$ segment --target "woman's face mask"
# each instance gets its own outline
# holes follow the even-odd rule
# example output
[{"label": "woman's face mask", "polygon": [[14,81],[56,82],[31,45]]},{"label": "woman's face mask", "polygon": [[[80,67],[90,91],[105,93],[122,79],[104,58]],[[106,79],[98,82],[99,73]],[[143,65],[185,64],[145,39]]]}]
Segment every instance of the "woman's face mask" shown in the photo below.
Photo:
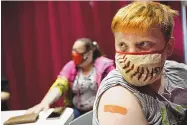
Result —
[{"label": "woman's face mask", "polygon": [[85,61],[86,59],[86,55],[85,57],[86,52],[82,53],[74,52],[72,52],[72,58],[75,64],[78,65]]},{"label": "woman's face mask", "polygon": [[83,53],[79,53],[74,51],[73,53],[72,51],[72,58],[76,66],[77,65],[81,67],[83,67],[88,64],[92,62],[92,54],[88,55],[89,51],[87,51]]},{"label": "woman's face mask", "polygon": [[163,55],[164,50],[163,50],[159,52],[151,52],[135,53],[117,52],[116,51],[115,59],[116,67],[122,75],[127,82],[135,86],[144,86],[152,83],[156,81],[160,76],[161,75],[165,60],[165,58]]}]

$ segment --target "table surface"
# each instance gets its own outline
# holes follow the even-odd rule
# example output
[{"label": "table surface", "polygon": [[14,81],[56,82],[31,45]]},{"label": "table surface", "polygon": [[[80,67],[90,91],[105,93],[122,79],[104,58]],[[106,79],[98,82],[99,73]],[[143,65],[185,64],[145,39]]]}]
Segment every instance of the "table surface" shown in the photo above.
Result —
[{"label": "table surface", "polygon": [[[20,124],[23,125],[69,125],[69,121],[70,122],[74,119],[73,110],[72,108],[67,108],[65,109],[60,117],[61,118],[55,119],[49,119],[51,120],[47,119],[46,121],[47,116],[49,116],[49,115],[54,109],[53,108],[49,109],[50,110],[43,112],[45,111],[40,112],[38,120],[34,123]],[[14,110],[10,111],[1,111],[1,124],[3,125],[3,123],[11,117],[17,116],[25,114],[25,111],[27,110]]]}]

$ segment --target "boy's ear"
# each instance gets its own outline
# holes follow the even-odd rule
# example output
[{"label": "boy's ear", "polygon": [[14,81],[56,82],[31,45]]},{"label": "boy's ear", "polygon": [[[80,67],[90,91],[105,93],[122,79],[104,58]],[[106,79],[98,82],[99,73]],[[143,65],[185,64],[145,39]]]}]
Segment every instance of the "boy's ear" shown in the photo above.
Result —
[{"label": "boy's ear", "polygon": [[172,55],[175,43],[175,38],[173,37],[171,37],[166,45],[167,45],[166,50],[167,48],[167,56],[171,56]]}]

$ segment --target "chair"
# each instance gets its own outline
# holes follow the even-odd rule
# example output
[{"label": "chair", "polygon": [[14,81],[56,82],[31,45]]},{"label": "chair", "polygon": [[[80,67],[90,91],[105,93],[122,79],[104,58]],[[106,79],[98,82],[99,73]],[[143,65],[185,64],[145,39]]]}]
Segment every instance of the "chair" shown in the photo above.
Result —
[{"label": "chair", "polygon": [[68,124],[70,125],[92,125],[92,121],[93,111],[90,111],[86,113],[75,119]]}]

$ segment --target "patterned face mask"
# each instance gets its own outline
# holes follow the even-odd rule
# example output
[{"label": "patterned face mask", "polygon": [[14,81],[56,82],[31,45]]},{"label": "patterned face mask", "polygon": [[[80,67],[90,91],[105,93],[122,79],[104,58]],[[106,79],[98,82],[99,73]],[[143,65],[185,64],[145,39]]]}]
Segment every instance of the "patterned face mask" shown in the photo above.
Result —
[{"label": "patterned face mask", "polygon": [[137,86],[144,86],[152,83],[156,81],[160,76],[161,75],[165,60],[165,58],[162,53],[165,51],[163,49],[162,51],[156,52],[152,52],[134,53],[120,52],[116,52],[115,59],[116,67],[122,75],[127,82],[132,85]]}]

